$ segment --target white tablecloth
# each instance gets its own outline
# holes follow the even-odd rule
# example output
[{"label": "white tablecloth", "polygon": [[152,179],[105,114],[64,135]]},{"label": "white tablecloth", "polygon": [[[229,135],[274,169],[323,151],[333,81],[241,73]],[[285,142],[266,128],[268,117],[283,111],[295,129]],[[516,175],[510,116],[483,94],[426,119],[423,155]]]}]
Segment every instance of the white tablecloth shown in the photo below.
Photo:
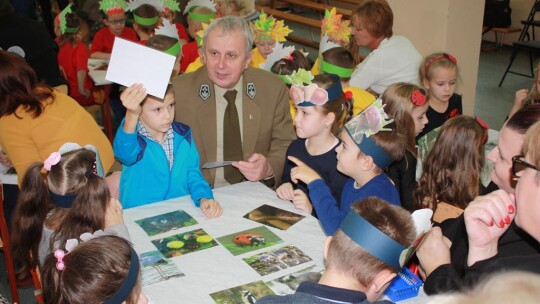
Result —
[{"label": "white tablecloth", "polygon": [[[157,304],[178,303],[215,303],[208,294],[261,280],[266,282],[314,265],[323,268],[323,248],[326,237],[317,219],[298,210],[289,202],[280,200],[272,190],[257,182],[246,182],[235,185],[214,189],[215,198],[219,201],[223,209],[223,215],[218,219],[207,220],[199,209],[195,207],[189,196],[134,208],[124,210],[124,218],[136,250],[139,254],[157,250],[151,241],[201,228],[215,239],[244,230],[261,226],[262,224],[243,218],[245,214],[264,204],[270,205],[307,216],[287,230],[281,230],[267,226],[270,230],[279,236],[284,242],[277,245],[234,256],[221,245],[207,249],[172,258],[172,260],[186,276],[143,287],[143,291]],[[244,258],[263,252],[283,247],[290,244],[294,245],[311,257],[312,261],[270,274],[262,277],[245,262]],[[197,220],[198,224],[150,237],[133,221],[173,211],[183,209]],[[425,303],[427,298],[421,289],[419,296],[399,303]]]},{"label": "white tablecloth", "polygon": [[[306,217],[285,231],[266,226],[285,242],[274,246],[256,250],[242,255],[234,256],[221,245],[207,249],[172,258],[172,260],[186,276],[143,287],[144,292],[157,304],[176,303],[215,303],[208,294],[260,280],[267,281],[304,269],[312,265],[323,266],[323,252],[324,242],[326,237],[317,220],[308,214]],[[262,226],[262,224],[243,218],[248,212],[264,204],[270,205],[301,214],[290,202],[283,201],[276,197],[275,192],[258,182],[245,182],[236,185],[215,189],[214,193],[215,197],[220,203],[223,209],[222,217],[215,219],[207,220],[199,209],[195,207],[189,196],[125,210],[124,218],[136,250],[139,254],[156,250],[151,241],[157,239],[201,228],[215,239],[230,234],[252,228]],[[290,244],[294,245],[311,257],[312,261],[270,274],[262,277],[246,263],[241,259],[263,252],[282,247]],[[169,212],[179,209],[184,210],[197,220],[199,224],[170,232],[150,237],[133,221]]]},{"label": "white tablecloth", "polygon": [[98,86],[109,84],[112,84],[112,82],[105,79],[107,71],[105,70],[98,70],[96,69],[104,65],[108,64],[109,60],[101,59],[95,59],[89,58],[88,61],[88,67],[89,71],[88,73],[94,82],[95,85]]}]

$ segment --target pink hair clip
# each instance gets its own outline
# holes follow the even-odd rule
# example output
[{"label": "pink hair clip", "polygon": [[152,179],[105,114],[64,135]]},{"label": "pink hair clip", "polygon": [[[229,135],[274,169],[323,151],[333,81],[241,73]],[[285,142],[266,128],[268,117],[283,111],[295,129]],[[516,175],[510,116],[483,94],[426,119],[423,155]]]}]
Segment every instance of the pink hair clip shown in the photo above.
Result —
[{"label": "pink hair clip", "polygon": [[61,154],[57,152],[52,152],[48,158],[44,161],[44,168],[45,170],[50,171],[52,166],[58,164],[61,158]]},{"label": "pink hair clip", "polygon": [[63,259],[65,256],[66,255],[64,251],[60,249],[56,249],[58,250],[55,250],[54,255],[57,259],[57,261],[56,268],[61,271],[65,269],[65,265],[63,261]]}]

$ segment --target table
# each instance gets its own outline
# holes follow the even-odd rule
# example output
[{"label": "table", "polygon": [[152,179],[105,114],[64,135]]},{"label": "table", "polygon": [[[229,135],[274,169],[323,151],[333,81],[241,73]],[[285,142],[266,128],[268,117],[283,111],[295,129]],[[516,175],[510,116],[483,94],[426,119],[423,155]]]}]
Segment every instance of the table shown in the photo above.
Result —
[{"label": "table", "polygon": [[[221,245],[207,249],[172,258],[173,263],[186,275],[183,277],[170,279],[153,285],[145,286],[142,290],[156,303],[215,303],[209,294],[219,291],[261,280],[265,282],[299,271],[313,265],[322,268],[324,264],[323,249],[326,237],[317,219],[298,210],[289,202],[280,200],[272,190],[258,182],[246,182],[213,190],[215,197],[219,201],[223,209],[223,217],[207,220],[199,209],[195,207],[189,196],[124,210],[124,219],[130,233],[132,241],[139,255],[157,249],[150,241],[200,228],[204,229],[214,239],[248,229],[261,226],[262,224],[243,218],[245,214],[262,205],[266,204],[307,216],[287,230],[281,230],[266,226],[285,242],[277,245],[234,256]],[[294,245],[311,257],[312,261],[270,274],[262,277],[241,259],[282,247],[290,244]],[[133,221],[182,209],[196,219],[199,224],[192,226],[149,237],[139,225]],[[425,302],[426,297],[422,292],[423,296],[399,303],[420,303]]]},{"label": "table", "polygon": [[[317,220],[309,215],[286,230],[281,230],[266,226],[283,240],[281,244],[266,248],[256,250],[242,255],[234,256],[221,245],[200,251],[172,258],[172,260],[185,275],[184,277],[171,279],[167,281],[144,287],[144,292],[156,303],[215,303],[208,294],[260,280],[267,281],[304,269],[312,265],[323,266],[323,245],[326,237]],[[262,226],[262,224],[243,218],[245,214],[261,205],[266,204],[297,213],[301,213],[289,202],[278,199],[275,192],[258,182],[245,182],[240,184],[219,188],[214,190],[215,197],[220,203],[223,209],[222,217],[215,219],[207,220],[202,213],[199,208],[195,207],[189,196],[179,198],[144,206],[124,210],[124,219],[129,231],[135,248],[139,255],[145,252],[156,250],[150,240],[178,234],[199,228],[203,228],[214,239],[237,232],[256,227]],[[293,244],[309,256],[313,261],[302,264],[262,277],[241,259],[259,253],[282,247],[288,244]],[[151,238],[133,221],[173,211],[182,209],[196,219],[199,224],[155,236]]]}]

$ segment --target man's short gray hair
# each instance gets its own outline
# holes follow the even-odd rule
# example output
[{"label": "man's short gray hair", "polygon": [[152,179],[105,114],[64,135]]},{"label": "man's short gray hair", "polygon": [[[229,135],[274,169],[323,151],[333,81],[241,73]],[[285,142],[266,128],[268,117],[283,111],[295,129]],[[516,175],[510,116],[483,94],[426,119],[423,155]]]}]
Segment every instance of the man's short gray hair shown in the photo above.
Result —
[{"label": "man's short gray hair", "polygon": [[243,35],[245,39],[246,55],[250,53],[252,49],[253,43],[253,37],[252,30],[248,24],[245,20],[241,18],[236,16],[229,15],[213,20],[204,32],[203,39],[202,49],[204,53],[206,49],[205,48],[207,41],[208,34],[213,30],[217,28],[222,29],[224,33],[239,32]]}]

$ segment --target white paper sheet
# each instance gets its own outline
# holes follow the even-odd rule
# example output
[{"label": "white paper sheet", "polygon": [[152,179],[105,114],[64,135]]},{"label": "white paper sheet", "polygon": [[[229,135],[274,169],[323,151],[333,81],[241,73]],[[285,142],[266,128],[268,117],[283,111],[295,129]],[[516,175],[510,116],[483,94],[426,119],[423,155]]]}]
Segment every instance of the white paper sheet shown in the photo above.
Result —
[{"label": "white paper sheet", "polygon": [[176,58],[173,56],[127,40],[116,37],[105,79],[128,87],[135,83],[142,83],[148,94],[159,98],[163,98],[165,94]]}]

